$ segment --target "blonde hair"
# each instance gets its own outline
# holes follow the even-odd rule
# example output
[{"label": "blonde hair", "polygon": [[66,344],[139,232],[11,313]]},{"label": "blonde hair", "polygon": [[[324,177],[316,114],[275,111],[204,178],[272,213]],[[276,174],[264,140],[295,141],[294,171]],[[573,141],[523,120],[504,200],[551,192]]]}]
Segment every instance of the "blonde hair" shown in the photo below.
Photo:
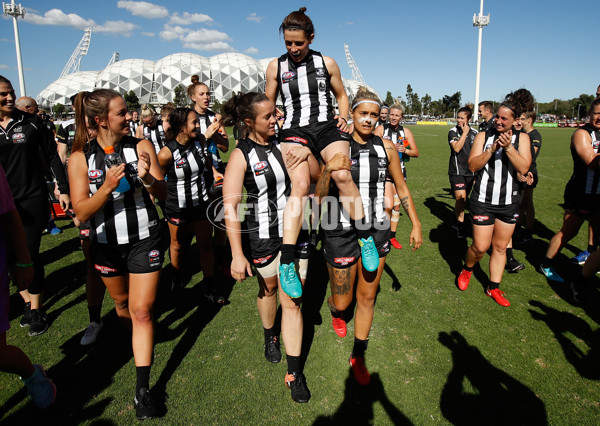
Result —
[{"label": "blonde hair", "polygon": [[148,117],[152,117],[155,115],[155,111],[151,105],[149,104],[143,104],[141,107],[141,114],[140,114],[142,119]]},{"label": "blonde hair", "polygon": [[369,101],[378,103],[381,109],[381,102],[378,96],[363,86],[360,86],[352,102],[351,109],[352,111],[360,103],[363,101]]}]

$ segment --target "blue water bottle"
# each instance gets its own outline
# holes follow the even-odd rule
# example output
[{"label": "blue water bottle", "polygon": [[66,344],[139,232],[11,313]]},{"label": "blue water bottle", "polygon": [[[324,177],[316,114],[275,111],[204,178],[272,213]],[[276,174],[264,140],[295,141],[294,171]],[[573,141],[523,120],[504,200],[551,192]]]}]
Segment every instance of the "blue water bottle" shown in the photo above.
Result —
[{"label": "blue water bottle", "polygon": [[[105,154],[105,164],[108,170],[109,168],[122,164],[122,160],[119,154],[115,152],[113,146],[108,146],[104,148]],[[113,191],[121,193],[127,192],[130,188],[129,182],[127,181],[126,177],[121,178],[118,187]]]}]

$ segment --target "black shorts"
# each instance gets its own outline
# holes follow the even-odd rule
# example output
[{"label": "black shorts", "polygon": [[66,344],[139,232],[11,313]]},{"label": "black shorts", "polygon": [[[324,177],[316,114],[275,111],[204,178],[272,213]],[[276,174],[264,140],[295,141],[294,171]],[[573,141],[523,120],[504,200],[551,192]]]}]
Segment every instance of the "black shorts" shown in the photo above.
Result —
[{"label": "black shorts", "polygon": [[283,129],[279,130],[279,138],[280,142],[301,144],[309,147],[316,158],[320,158],[320,153],[330,144],[337,141],[345,141],[349,142],[351,138],[350,134],[339,130],[337,126],[337,121],[331,121],[323,122],[312,125],[297,128]]},{"label": "black shorts", "polygon": [[466,191],[467,195],[469,194],[473,184],[474,180],[474,176],[454,175],[449,175],[449,180],[451,189],[454,193],[454,191],[462,190]]},{"label": "black shorts", "polygon": [[570,180],[565,187],[564,196],[564,206],[565,210],[569,210],[578,215],[587,219],[595,212],[597,212],[600,208],[600,195],[594,195],[582,193],[582,191],[578,191],[574,180]]},{"label": "black shorts", "polygon": [[139,274],[155,272],[161,270],[164,258],[164,254],[161,250],[161,236],[160,232],[153,232],[151,236],[136,243],[119,245],[116,246],[94,242],[91,251],[95,269],[98,270],[102,277],[112,277],[124,275],[128,273]]},{"label": "black shorts", "polygon": [[471,222],[475,225],[493,225],[496,219],[497,219],[508,224],[516,224],[519,214],[519,203],[516,204],[499,206],[481,203],[472,199],[470,201],[470,216]]},{"label": "black shorts", "polygon": [[[264,255],[259,254],[256,252],[251,250],[253,264],[258,267],[263,267],[268,265],[277,258],[277,256],[281,249],[282,242],[282,238],[267,240],[270,242],[269,246],[271,250],[268,254]],[[295,257],[297,259],[307,259],[310,257],[309,238],[309,234],[307,230],[302,229],[297,239]]]},{"label": "black shorts", "polygon": [[167,221],[173,225],[178,226],[184,225],[195,221],[208,220],[207,213],[208,205],[203,203],[198,206],[193,207],[185,209],[177,210],[171,209],[167,206],[165,210],[165,217]]},{"label": "black shorts", "polygon": [[81,241],[85,241],[90,240],[90,236],[92,232],[91,227],[91,225],[89,221],[85,222],[80,222],[79,229],[79,237]]},{"label": "black shorts", "polygon": [[[325,259],[329,265],[339,269],[344,269],[350,267],[356,263],[361,256],[360,247],[358,243],[358,234],[354,227],[331,230],[321,229],[324,233],[323,246]],[[386,257],[390,250],[390,231],[389,227],[378,226],[370,231],[373,238],[380,258]]]},{"label": "black shorts", "polygon": [[538,182],[538,176],[536,172],[534,175],[533,173],[533,179],[534,179],[532,184],[526,187],[533,189],[537,186]]}]

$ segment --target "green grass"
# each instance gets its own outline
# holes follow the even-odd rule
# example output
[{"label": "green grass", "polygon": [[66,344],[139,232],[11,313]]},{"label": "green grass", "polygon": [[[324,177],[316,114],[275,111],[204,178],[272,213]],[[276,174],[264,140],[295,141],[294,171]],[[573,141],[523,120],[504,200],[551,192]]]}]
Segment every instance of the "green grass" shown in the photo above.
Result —
[{"label": "green grass", "polygon": [[[414,253],[408,248],[409,222],[405,215],[401,218],[398,237],[405,249],[390,253],[377,300],[367,359],[374,383],[363,389],[353,381],[346,362],[352,347],[353,321],[349,323],[348,337],[340,339],[333,332],[325,299],[329,291],[324,265],[318,253],[312,260],[304,304],[307,357],[305,372],[313,397],[307,405],[293,404],[283,383],[286,362],[273,366],[263,358],[263,334],[256,307],[257,282],[254,278],[232,287],[228,305],[218,310],[201,300],[201,272],[196,272],[180,300],[174,302],[163,285],[156,307],[156,346],[151,381],[156,393],[165,396],[168,412],[155,424],[322,424],[332,423],[360,424],[429,423],[480,424],[597,424],[600,417],[599,387],[600,373],[600,300],[597,281],[584,308],[572,304],[568,287],[548,283],[535,269],[549,240],[562,223],[562,193],[573,168],[568,148],[571,129],[541,129],[543,144],[538,163],[540,182],[534,193],[537,216],[535,239],[525,251],[515,250],[516,256],[527,268],[516,275],[505,274],[501,285],[512,305],[502,309],[483,294],[489,257],[485,256],[467,291],[461,293],[453,283],[468,244],[454,240],[451,228],[454,204],[449,194],[447,172],[449,150],[446,138],[448,127],[412,126],[422,156],[407,163],[408,181],[423,226],[424,246]],[[34,362],[42,363],[59,388],[57,407],[42,415],[28,402],[17,378],[3,373],[0,383],[0,419],[7,423],[24,422],[40,416],[44,423],[130,424],[135,421],[132,401],[135,379],[129,336],[120,328],[107,295],[102,312],[106,326],[97,345],[86,350],[77,343],[88,321],[85,297],[83,256],[77,245],[75,229],[65,221],[58,222],[66,231],[58,237],[44,236],[42,243],[46,265],[47,288],[46,306],[53,324],[46,334],[30,339],[18,325],[20,302],[13,296],[8,343],[20,346]],[[583,231],[563,251],[557,262],[558,271],[566,275],[575,271],[567,259],[586,246],[587,233]]]}]

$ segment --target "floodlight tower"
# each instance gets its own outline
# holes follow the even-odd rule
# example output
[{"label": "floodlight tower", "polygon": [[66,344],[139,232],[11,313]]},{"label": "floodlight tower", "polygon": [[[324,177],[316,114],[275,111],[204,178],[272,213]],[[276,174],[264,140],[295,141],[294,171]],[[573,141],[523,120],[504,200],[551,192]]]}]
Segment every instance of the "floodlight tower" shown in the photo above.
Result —
[{"label": "floodlight tower", "polygon": [[479,28],[478,56],[477,57],[476,85],[475,92],[474,115],[474,120],[478,122],[478,112],[479,96],[480,84],[481,62],[482,38],[482,32],[483,28],[489,24],[490,19],[490,15],[484,16],[483,13],[483,6],[484,0],[481,0],[480,9],[479,15],[475,14],[473,16],[473,26]]},{"label": "floodlight tower", "polygon": [[358,67],[351,54],[350,53],[349,48],[347,44],[344,44],[346,58],[348,65],[351,68],[352,72],[352,76],[353,80],[358,81],[361,85],[365,85],[366,87],[366,84]]},{"label": "floodlight tower", "polygon": [[60,78],[73,73],[79,72],[81,59],[83,56],[87,55],[91,40],[92,26],[85,29],[84,35],[75,49],[60,75]]},{"label": "floodlight tower", "polygon": [[9,15],[13,17],[13,22],[15,42],[19,80],[20,97],[26,96],[25,84],[21,54],[20,43],[17,18],[19,17],[23,18],[25,14],[25,9],[19,4],[15,4],[15,0],[10,3],[2,3],[3,7],[4,15]]}]

